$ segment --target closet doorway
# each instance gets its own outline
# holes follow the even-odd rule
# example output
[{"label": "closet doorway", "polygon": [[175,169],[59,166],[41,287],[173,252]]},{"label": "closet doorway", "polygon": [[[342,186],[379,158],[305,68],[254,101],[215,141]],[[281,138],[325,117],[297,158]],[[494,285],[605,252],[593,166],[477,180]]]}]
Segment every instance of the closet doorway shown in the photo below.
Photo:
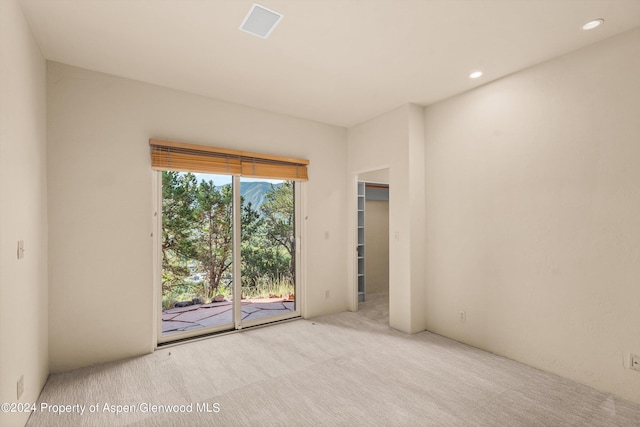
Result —
[{"label": "closet doorway", "polygon": [[389,289],[389,190],[388,169],[358,174],[357,233],[357,281],[358,303],[362,303],[372,299],[388,301]]}]

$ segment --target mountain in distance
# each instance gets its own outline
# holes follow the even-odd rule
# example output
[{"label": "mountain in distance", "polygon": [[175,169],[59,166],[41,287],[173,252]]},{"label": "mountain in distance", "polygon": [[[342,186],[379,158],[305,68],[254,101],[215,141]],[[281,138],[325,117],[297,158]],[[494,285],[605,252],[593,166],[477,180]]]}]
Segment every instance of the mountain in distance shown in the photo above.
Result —
[{"label": "mountain in distance", "polygon": [[283,184],[273,184],[266,182],[242,182],[240,188],[240,193],[243,198],[245,204],[251,203],[253,210],[259,210],[260,206],[266,201],[266,193],[271,189],[272,185],[276,188],[280,187]]},{"label": "mountain in distance", "polygon": [[[255,181],[251,181],[247,182],[241,182],[240,190],[240,194],[244,199],[244,204],[251,203],[253,210],[259,210],[260,207],[266,200],[265,194],[270,190],[272,185],[278,189],[282,184],[281,183],[273,184],[267,182]],[[213,175],[198,173],[193,173],[198,182],[209,181],[220,182],[220,180],[230,182],[232,178],[229,176],[224,176],[224,177]],[[224,184],[222,185],[216,185],[216,188],[221,188],[231,184]]]}]

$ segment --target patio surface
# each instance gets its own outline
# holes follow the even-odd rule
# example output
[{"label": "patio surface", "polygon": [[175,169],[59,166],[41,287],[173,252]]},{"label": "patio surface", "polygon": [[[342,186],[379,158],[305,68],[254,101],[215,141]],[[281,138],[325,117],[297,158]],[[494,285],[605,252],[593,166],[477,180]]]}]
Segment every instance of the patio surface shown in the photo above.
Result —
[{"label": "patio surface", "polygon": [[[201,328],[233,323],[233,301],[224,301],[169,309],[162,312],[162,334],[187,331]],[[242,320],[251,320],[295,311],[295,301],[281,298],[270,298],[266,299],[250,299],[242,301]]]}]

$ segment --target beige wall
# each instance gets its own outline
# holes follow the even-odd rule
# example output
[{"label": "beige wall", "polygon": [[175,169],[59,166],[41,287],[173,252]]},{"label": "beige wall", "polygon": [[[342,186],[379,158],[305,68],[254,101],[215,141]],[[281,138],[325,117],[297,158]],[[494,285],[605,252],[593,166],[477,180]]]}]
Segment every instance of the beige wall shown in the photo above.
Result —
[{"label": "beige wall", "polygon": [[348,267],[350,290],[350,309],[354,311],[357,307],[354,248],[355,248],[357,178],[359,174],[389,168],[389,227],[390,231],[389,264],[389,322],[392,327],[408,333],[420,332],[425,329],[424,314],[425,288],[424,265],[424,209],[425,203],[424,182],[424,133],[423,129],[424,115],[423,108],[413,104],[406,105],[348,129],[348,211],[349,239],[347,247],[351,258]]},{"label": "beige wall", "polygon": [[389,184],[389,169],[379,169],[381,170],[376,170],[359,174],[357,180],[362,181],[380,183],[384,183]]},{"label": "beige wall", "polygon": [[[19,376],[24,374],[24,393],[18,402],[35,402],[48,376],[48,344],[47,319],[48,315],[47,258],[47,198],[46,175],[46,73],[45,62],[31,34],[17,1],[1,0],[0,5],[0,402],[16,402],[16,387]],[[29,414],[0,412],[0,426],[23,426]],[[18,239],[25,242],[25,257],[19,261],[16,255]]]},{"label": "beige wall", "polygon": [[[427,263],[428,286],[426,304],[427,325],[430,330],[619,395],[640,403],[640,373],[628,369],[628,352],[640,354],[640,245],[640,83],[640,30],[636,30],[500,80],[426,109]],[[458,321],[458,311],[466,311],[466,324]]]},{"label": "beige wall", "polygon": [[153,243],[150,235],[154,228],[152,186],[155,173],[151,171],[148,140],[152,136],[210,145],[305,158],[310,160],[305,206],[307,238],[301,243],[306,250],[307,291],[301,302],[306,304],[306,317],[346,310],[346,193],[344,187],[346,167],[346,129],[293,118],[60,64],[48,63],[49,212],[50,232],[51,289],[50,302],[51,369],[57,371],[151,352],[154,345]]},{"label": "beige wall", "polygon": [[365,205],[365,284],[366,294],[377,293],[389,293],[389,202],[377,200],[366,200]]}]

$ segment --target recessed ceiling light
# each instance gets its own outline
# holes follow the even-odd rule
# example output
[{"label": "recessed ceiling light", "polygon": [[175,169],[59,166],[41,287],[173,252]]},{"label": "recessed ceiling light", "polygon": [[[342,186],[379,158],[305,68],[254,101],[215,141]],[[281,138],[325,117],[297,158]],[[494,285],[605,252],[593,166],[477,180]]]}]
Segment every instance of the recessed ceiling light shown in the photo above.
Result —
[{"label": "recessed ceiling light", "polygon": [[482,76],[483,75],[482,71],[478,71],[480,70],[472,72],[469,76],[472,79],[476,79]]},{"label": "recessed ceiling light", "polygon": [[583,25],[582,28],[584,30],[589,30],[594,29],[598,27],[604,23],[604,19],[603,19],[599,18],[601,19],[596,19],[588,22]]},{"label": "recessed ceiling light", "polygon": [[256,3],[254,3],[251,7],[240,27],[241,30],[265,39],[269,36],[275,27],[284,15]]}]

